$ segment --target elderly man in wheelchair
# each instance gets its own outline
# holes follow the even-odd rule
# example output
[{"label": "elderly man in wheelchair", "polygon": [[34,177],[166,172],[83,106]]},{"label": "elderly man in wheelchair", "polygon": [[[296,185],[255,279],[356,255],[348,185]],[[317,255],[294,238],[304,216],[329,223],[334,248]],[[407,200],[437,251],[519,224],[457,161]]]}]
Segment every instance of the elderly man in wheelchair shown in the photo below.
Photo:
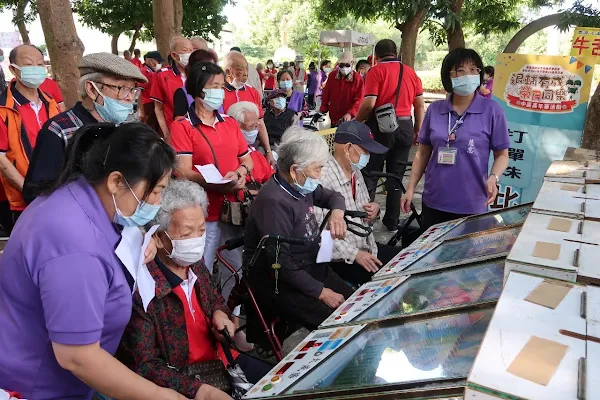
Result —
[{"label": "elderly man in wheelchair", "polygon": [[[346,223],[344,219],[345,203],[344,197],[338,193],[323,187],[319,184],[322,169],[329,157],[328,145],[321,135],[293,126],[285,132],[278,150],[278,171],[261,189],[253,204],[246,226],[244,238],[244,259],[246,283],[251,287],[262,314],[269,321],[276,318],[313,330],[352,294],[353,290],[325,263],[316,263],[320,240],[320,229],[314,214],[315,206],[331,210],[331,216],[327,222],[333,239],[344,239],[346,232]],[[248,315],[248,325],[252,323],[252,317]],[[254,341],[248,329],[248,338]]]}]

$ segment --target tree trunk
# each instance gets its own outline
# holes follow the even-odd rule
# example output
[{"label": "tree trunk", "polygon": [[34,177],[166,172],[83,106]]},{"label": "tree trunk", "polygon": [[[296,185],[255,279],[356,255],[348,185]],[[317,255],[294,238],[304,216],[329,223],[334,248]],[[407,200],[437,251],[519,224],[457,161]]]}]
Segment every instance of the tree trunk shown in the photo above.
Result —
[{"label": "tree trunk", "polygon": [[116,33],[111,36],[111,50],[112,54],[119,55],[118,44],[118,40],[121,34],[122,33]]},{"label": "tree trunk", "polygon": [[84,47],[76,32],[70,1],[66,0],[37,0],[38,11],[42,26],[48,51],[52,66],[52,70],[63,94],[66,106],[70,108],[80,99],[79,90],[79,81],[80,75],[78,66],[83,53]]},{"label": "tree trunk", "polygon": [[416,48],[416,44],[420,26],[426,10],[426,8],[419,8],[417,12],[401,24],[397,24],[397,28],[401,30],[402,34],[401,50],[400,50],[402,62],[410,67],[414,67]]},{"label": "tree trunk", "polygon": [[596,150],[600,150],[600,85],[598,85],[593,96],[592,97],[589,104],[585,121],[582,142],[582,147]]},{"label": "tree trunk", "polygon": [[174,34],[174,0],[152,0],[153,12],[153,18],[155,38],[158,50],[162,55],[166,55],[170,54],[169,43]]},{"label": "tree trunk", "polygon": [[452,0],[450,7],[450,11],[457,17],[457,21],[454,25],[453,29],[449,29],[446,31],[449,51],[458,48],[465,48],[465,42],[464,35],[462,27],[462,23],[460,20],[461,13],[464,0]]},{"label": "tree trunk", "polygon": [[182,33],[183,11],[183,0],[173,0],[174,12],[174,29],[175,35],[181,35]]},{"label": "tree trunk", "polygon": [[14,20],[16,21],[16,24],[22,38],[23,44],[31,44],[30,38],[25,21],[25,11],[28,4],[30,0],[19,0],[16,7],[16,12]]},{"label": "tree trunk", "polygon": [[528,38],[539,31],[548,27],[558,25],[560,22],[562,14],[560,13],[545,16],[535,20],[525,26],[519,31],[515,34],[506,47],[503,52],[506,53],[516,53],[521,44]]},{"label": "tree trunk", "polygon": [[130,53],[133,54],[138,38],[139,40],[140,33],[140,29],[142,28],[138,28],[136,27],[132,36],[131,43],[129,49]]}]

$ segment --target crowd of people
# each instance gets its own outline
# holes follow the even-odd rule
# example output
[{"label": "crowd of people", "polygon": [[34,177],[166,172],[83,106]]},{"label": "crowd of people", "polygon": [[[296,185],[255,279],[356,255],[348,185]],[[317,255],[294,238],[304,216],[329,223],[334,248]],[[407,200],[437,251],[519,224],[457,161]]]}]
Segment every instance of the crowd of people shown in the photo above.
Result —
[{"label": "crowd of people", "polygon": [[[395,43],[387,38],[376,43],[373,61],[355,60],[350,52],[343,52],[334,64],[327,59],[305,70],[302,56],[278,69],[273,61],[253,67],[237,47],[220,60],[202,38],[173,37],[169,54],[135,52],[121,57],[107,53],[86,54],[79,63],[81,100],[67,111],[48,83],[40,50],[25,44],[10,51],[11,71],[15,77],[0,96],[0,176],[1,180],[0,225],[11,234],[0,260],[0,390],[29,399],[229,399],[233,389],[229,376],[234,366],[245,382],[257,383],[271,365],[245,354],[260,343],[261,330],[251,338],[252,310],[246,307],[243,285],[253,288],[263,316],[313,330],[401,249],[377,243],[373,234],[361,235],[345,224],[368,228],[380,219],[389,230],[397,229],[401,211],[408,212],[418,181],[426,174],[422,228],[458,217],[484,212],[497,194],[498,180],[508,163],[509,134],[501,107],[489,99],[494,71],[485,67],[475,50],[455,49],[445,57],[440,76],[449,97],[425,107],[421,82],[414,70],[400,61]],[[335,128],[333,153],[321,134],[302,127],[302,121],[312,108],[329,115]],[[386,210],[384,216],[375,200],[376,172],[384,170],[401,178],[387,181]],[[317,263],[322,226],[328,230],[335,241],[330,263]],[[400,186],[414,141],[419,144],[405,195]],[[217,252],[226,242],[243,237],[243,245],[220,254],[233,271],[218,265]],[[259,243],[267,235],[297,238],[296,242]],[[217,179],[198,167],[212,166],[221,174]],[[364,212],[365,218],[345,216],[346,211]],[[246,332],[241,327],[241,316],[248,315]],[[489,153],[495,160],[488,174]],[[144,232],[152,236],[143,248]]]}]

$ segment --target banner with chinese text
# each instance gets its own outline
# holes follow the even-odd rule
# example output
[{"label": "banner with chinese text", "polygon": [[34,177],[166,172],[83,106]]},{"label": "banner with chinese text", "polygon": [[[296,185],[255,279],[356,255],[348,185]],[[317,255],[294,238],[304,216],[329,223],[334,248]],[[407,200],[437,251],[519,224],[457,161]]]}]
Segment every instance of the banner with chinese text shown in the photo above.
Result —
[{"label": "banner with chinese text", "polygon": [[575,57],[586,56],[591,56],[596,57],[600,56],[600,28],[595,28],[577,27],[574,32],[570,55]]},{"label": "banner with chinese text", "polygon": [[542,184],[544,175],[552,160],[561,159],[567,147],[576,147],[580,145],[593,74],[594,57],[575,57],[509,54],[499,54],[497,60],[492,98],[503,107],[507,119],[511,146],[509,150],[509,165],[501,179],[499,194],[491,209],[497,209],[534,201]]}]

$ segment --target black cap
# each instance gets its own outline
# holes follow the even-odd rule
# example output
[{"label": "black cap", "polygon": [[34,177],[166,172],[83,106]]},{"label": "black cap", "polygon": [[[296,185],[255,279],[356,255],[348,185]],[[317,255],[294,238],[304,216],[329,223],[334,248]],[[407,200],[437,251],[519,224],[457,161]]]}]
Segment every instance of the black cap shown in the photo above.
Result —
[{"label": "black cap", "polygon": [[375,141],[372,133],[370,129],[366,124],[356,121],[343,122],[343,123],[337,127],[334,138],[335,143],[343,144],[350,143],[355,144],[374,154],[382,154],[388,151],[390,149]]},{"label": "black cap", "polygon": [[159,51],[150,51],[143,57],[146,58],[151,58],[156,60],[157,61],[162,63],[164,60]]}]

